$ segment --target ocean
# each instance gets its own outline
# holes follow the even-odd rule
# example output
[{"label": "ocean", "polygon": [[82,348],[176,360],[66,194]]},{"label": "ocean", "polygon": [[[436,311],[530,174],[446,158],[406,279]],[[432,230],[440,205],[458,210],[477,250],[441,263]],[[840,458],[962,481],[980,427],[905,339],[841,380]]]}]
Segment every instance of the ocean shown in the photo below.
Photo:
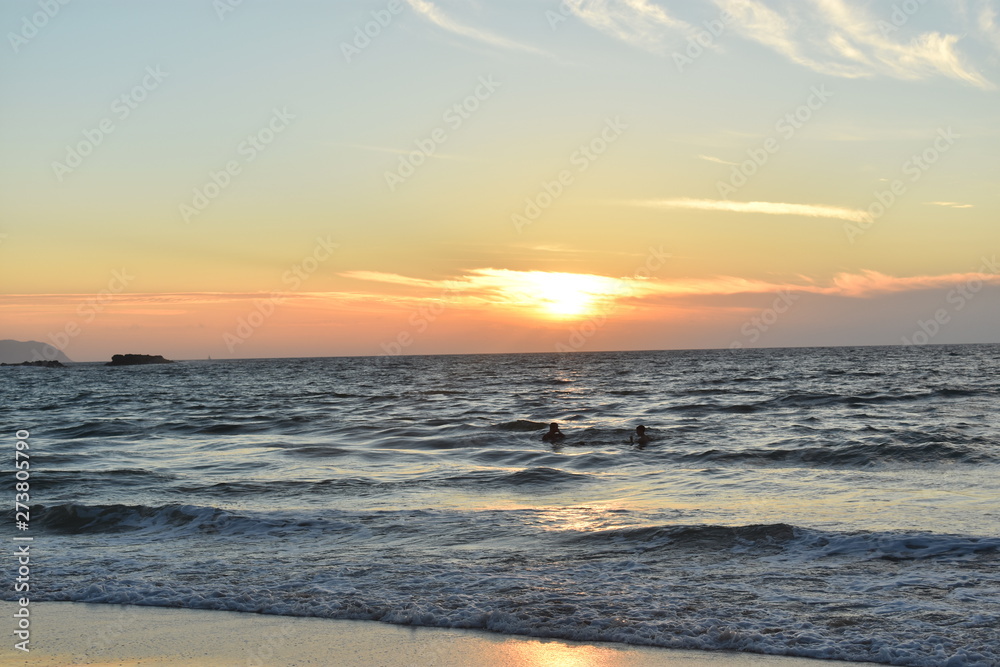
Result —
[{"label": "ocean", "polygon": [[[898,665],[1000,665],[1000,346],[949,346],[239,360],[118,368],[83,363],[63,369],[0,368],[0,414],[7,430],[3,472],[12,496],[15,431],[29,430],[33,599],[182,607],[477,629],[542,637],[877,662]],[[543,444],[541,437],[552,420],[567,434],[562,445]],[[637,424],[646,425],[654,440],[642,449],[628,441]],[[14,533],[14,511],[7,511],[3,529],[8,545]],[[3,600],[20,597],[6,586]]]}]

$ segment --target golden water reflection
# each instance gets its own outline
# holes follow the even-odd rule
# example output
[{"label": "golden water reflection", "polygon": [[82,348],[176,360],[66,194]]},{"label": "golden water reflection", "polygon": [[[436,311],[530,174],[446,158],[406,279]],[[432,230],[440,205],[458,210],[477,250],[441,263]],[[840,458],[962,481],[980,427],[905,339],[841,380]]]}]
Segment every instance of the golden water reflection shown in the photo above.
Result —
[{"label": "golden water reflection", "polygon": [[634,519],[629,518],[629,513],[618,507],[610,505],[597,505],[593,506],[546,508],[538,508],[535,514],[534,520],[542,529],[550,531],[566,531],[589,532],[612,530],[634,526]]}]

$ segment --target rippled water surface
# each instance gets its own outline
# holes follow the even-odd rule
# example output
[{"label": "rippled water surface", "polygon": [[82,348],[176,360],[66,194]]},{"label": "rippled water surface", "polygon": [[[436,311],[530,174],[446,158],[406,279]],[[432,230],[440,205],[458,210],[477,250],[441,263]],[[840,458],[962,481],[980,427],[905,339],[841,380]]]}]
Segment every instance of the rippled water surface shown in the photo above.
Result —
[{"label": "rippled water surface", "polygon": [[[1000,419],[1000,347],[994,346],[868,348],[227,361],[121,368],[81,363],[66,369],[4,368],[0,376],[4,423],[31,430],[33,529],[47,556],[34,599],[127,602],[477,628],[542,636],[843,658],[911,665],[1000,665]],[[540,441],[549,421],[559,421],[568,438],[557,448]],[[655,437],[644,449],[629,444],[628,435],[641,422]]]}]

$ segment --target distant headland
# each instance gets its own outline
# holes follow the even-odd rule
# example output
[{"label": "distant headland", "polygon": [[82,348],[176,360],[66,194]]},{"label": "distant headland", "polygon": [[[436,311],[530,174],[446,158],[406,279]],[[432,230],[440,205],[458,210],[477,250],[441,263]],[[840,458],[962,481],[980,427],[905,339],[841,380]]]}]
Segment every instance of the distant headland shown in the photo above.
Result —
[{"label": "distant headland", "polygon": [[47,343],[36,341],[19,341],[8,339],[0,341],[0,363],[11,364],[18,364],[28,361],[58,361],[64,364],[73,362],[62,351]]},{"label": "distant headland", "polygon": [[174,361],[166,359],[160,355],[130,354],[123,355],[117,354],[112,356],[112,361],[104,365],[107,366],[125,366],[140,365],[163,364],[175,363]]}]

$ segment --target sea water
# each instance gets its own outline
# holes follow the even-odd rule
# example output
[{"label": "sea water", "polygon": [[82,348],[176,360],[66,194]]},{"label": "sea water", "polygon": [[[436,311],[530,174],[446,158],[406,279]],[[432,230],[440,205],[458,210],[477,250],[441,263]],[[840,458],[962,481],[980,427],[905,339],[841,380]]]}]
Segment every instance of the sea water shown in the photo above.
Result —
[{"label": "sea water", "polygon": [[[871,661],[901,665],[1000,665],[1000,346],[908,347],[243,360],[116,368],[80,363],[65,369],[7,368],[0,372],[0,414],[9,434],[2,475],[12,481],[15,430],[30,431],[32,599],[118,603],[384,621],[390,623],[477,629],[544,637]],[[549,422],[558,421],[567,439],[555,447],[540,440]],[[646,425],[654,439],[644,449],[628,441],[638,424]],[[3,533],[15,534],[13,510],[4,518]]]}]

